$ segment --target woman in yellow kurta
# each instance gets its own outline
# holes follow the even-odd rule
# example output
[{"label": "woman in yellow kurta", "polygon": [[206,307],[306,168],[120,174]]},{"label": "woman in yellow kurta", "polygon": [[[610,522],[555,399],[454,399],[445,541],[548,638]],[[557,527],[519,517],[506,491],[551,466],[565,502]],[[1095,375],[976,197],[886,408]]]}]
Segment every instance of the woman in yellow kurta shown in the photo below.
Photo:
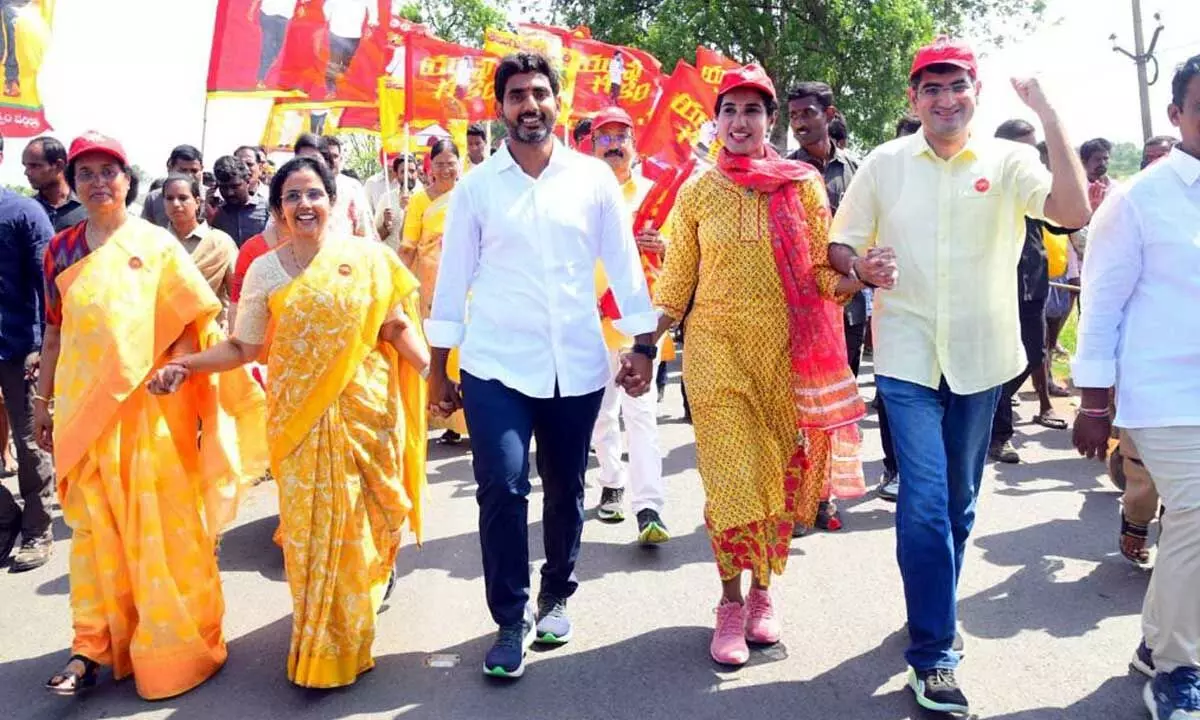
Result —
[{"label": "woman in yellow kurta", "polygon": [[175,354],[211,346],[224,338],[216,321],[222,305],[180,243],[162,229],[126,214],[126,202],[136,196],[136,184],[119,143],[91,132],[71,144],[66,176],[89,214],[86,221],[54,237],[44,258],[47,326],[33,424],[39,444],[54,453],[60,504],[72,532],[70,578],[74,634],[71,661],[46,684],[51,693],[70,695],[95,684],[98,665],[111,665],[117,679],[133,674],[139,695],[150,700],[180,695],[204,681],[224,663],[227,653],[222,633],[224,607],[215,553],[215,537],[233,517],[240,488],[266,469],[265,401],[261,390],[245,370],[190,380],[175,397],[151,397],[142,383]]},{"label": "woman in yellow kurta", "polygon": [[254,260],[243,285],[232,338],[211,349],[172,360],[151,381],[153,392],[172,392],[182,381],[197,374],[223,371],[252,361],[265,351],[267,366],[267,429],[272,472],[280,491],[280,535],[293,602],[293,628],[287,664],[288,679],[302,687],[327,688],[348,685],[371,666],[376,613],[381,604],[405,524],[420,538],[425,476],[425,385],[428,352],[421,334],[416,280],[389,249],[376,241],[326,235],[336,189],[333,175],[319,159],[299,158],[284,165],[272,180],[270,203],[276,222],[286,226],[291,241]]},{"label": "woman in yellow kurta", "polygon": [[[440,140],[431,147],[430,154],[432,184],[412,196],[406,211],[399,253],[401,260],[413,271],[420,283],[421,310],[422,318],[429,318],[442,250],[442,241],[451,194],[460,174],[459,150],[450,140]],[[452,445],[461,442],[461,436],[467,432],[464,413],[460,410],[447,418],[429,416],[430,427],[447,429],[438,442]],[[449,359],[451,377],[457,382],[457,349]]]},{"label": "woman in yellow kurta", "polygon": [[[840,310],[832,300],[847,300],[858,284],[832,270],[827,261],[829,213],[821,176],[809,165],[782,160],[764,142],[777,109],[773,85],[759,67],[752,66],[726,74],[717,103],[718,127],[723,147],[718,166],[693,179],[679,194],[670,225],[671,248],[654,299],[664,313],[660,331],[686,316],[686,349],[683,369],[694,421],[698,464],[706,494],[706,521],[723,589],[710,653],[720,664],[741,665],[750,658],[747,642],[774,643],[782,630],[767,590],[771,575],[784,572],[794,523],[812,525],[824,482],[861,486],[861,468],[857,462],[857,421],[865,410],[846,362]],[[752,574],[751,592],[743,599],[742,576],[747,569]]]}]

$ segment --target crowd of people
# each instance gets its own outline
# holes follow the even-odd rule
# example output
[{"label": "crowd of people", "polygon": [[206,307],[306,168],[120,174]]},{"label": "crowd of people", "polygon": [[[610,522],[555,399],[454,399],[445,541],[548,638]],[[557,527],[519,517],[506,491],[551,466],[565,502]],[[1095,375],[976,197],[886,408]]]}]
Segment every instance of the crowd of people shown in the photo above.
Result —
[{"label": "crowd of people", "polygon": [[[721,153],[682,185],[668,215],[642,212],[657,188],[637,170],[635,122],[616,104],[578,126],[573,150],[555,138],[560,78],[545,56],[518,52],[498,64],[495,108],[508,138],[491,153],[485,128],[472,126],[464,153],[449,139],[433,142],[423,160],[401,154],[363,183],[346,172],[338,138],[303,134],[278,170],[260,147],[245,146],[213,161],[211,178],[196,147],[177,146],[137,215],[138,179],[119,140],[88,132],[66,147],[50,136],[31,141],[22,158],[34,198],[0,190],[0,276],[6,289],[0,331],[0,386],[16,454],[20,500],[0,489],[0,551],[18,573],[49,561],[53,496],[71,530],[72,655],[46,689],[71,696],[95,685],[101,665],[133,679],[145,699],[172,697],[201,684],[226,662],[218,545],[247,486],[266,476],[278,485],[280,546],[294,607],[286,674],[300,687],[345,687],[371,667],[376,615],[394,583],[394,557],[405,531],[422,538],[428,432],[444,445],[471,443],[487,606],[498,629],[482,667],[489,676],[522,677],[530,645],[570,642],[590,450],[600,461],[599,519],[623,522],[627,487],[640,545],[669,543],[656,408],[676,331],[684,331],[683,377],[719,591],[710,657],[737,667],[785,633],[770,581],[785,571],[793,536],[843,527],[835,500],[865,495],[858,423],[868,412],[857,387],[865,347],[872,353],[885,468],[875,492],[896,503],[897,556],[907,609],[909,688],[924,709],[967,713],[970,704],[958,683],[957,590],[986,461],[1021,462],[1012,441],[1014,396],[1030,380],[1040,404],[1033,423],[1066,431],[1050,399],[1068,392],[1050,371],[1065,318],[1078,306],[1081,318],[1072,380],[1082,390],[1073,443],[1091,458],[1116,451],[1126,492],[1120,548],[1133,562],[1147,562],[1148,524],[1158,516],[1163,528],[1134,665],[1151,676],[1144,702],[1156,720],[1200,717],[1200,423],[1200,319],[1174,311],[1200,295],[1200,55],[1176,70],[1169,116],[1183,137],[1148,140],[1142,172],[1124,184],[1107,178],[1112,144],[1097,138],[1076,148],[1036,79],[1013,79],[1013,89],[1039,121],[1010,120],[991,133],[971,124],[981,92],[974,52],[942,37],[916,54],[897,136],[860,159],[845,148],[846,124],[827,83],[801,82],[781,99],[770,77],[755,64],[724,73],[714,110]],[[546,557],[536,598],[531,598],[528,501],[534,441]],[[784,102],[798,149],[785,159],[768,141]]]}]

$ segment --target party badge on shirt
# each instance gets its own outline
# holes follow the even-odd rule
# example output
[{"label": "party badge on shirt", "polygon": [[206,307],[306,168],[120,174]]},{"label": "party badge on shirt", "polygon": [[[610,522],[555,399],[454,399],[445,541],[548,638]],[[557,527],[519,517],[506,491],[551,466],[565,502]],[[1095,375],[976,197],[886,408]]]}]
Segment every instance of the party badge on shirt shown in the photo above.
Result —
[{"label": "party badge on shirt", "polygon": [[990,181],[986,178],[981,178],[976,181],[974,186],[976,191],[982,194],[987,192],[991,187]]}]

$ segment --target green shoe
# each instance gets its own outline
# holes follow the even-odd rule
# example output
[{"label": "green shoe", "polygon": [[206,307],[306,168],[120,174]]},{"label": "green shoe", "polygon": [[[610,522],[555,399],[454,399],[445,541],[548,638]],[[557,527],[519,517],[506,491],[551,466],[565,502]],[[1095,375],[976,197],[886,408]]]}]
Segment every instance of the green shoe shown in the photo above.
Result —
[{"label": "green shoe", "polygon": [[637,513],[639,532],[638,539],[640,544],[648,546],[661,544],[670,540],[670,534],[665,524],[655,510],[645,508]]}]

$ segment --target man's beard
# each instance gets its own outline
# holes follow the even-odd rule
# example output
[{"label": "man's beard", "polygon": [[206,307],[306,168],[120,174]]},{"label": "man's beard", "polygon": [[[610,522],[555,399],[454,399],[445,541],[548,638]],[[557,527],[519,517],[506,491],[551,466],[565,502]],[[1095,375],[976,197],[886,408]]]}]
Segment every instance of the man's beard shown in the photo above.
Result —
[{"label": "man's beard", "polygon": [[[540,113],[525,113],[519,116],[516,123],[511,122],[505,116],[505,122],[510,137],[516,141],[525,144],[540,144],[546,141],[552,134],[553,124],[545,115]],[[524,126],[524,120],[531,117],[537,117],[541,125],[535,129],[529,129]]]}]

